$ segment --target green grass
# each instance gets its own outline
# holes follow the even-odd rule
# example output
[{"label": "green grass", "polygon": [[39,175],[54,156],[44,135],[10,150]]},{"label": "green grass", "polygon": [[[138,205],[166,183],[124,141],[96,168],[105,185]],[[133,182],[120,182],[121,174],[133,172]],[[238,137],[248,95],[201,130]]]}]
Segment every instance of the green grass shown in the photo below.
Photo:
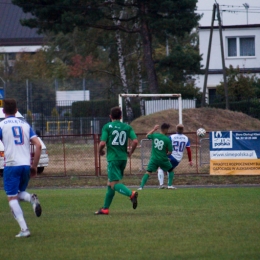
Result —
[{"label": "green grass", "polygon": [[20,231],[18,225],[11,215],[4,192],[0,190],[0,224],[1,240],[0,259],[88,259],[241,259],[259,259],[260,255],[260,188],[205,188],[196,189],[191,188],[187,189],[169,190],[145,189],[139,192],[139,204],[137,209],[133,211],[131,203],[127,197],[116,194],[108,216],[94,216],[93,212],[102,206],[105,193],[105,189],[44,189],[36,190],[43,207],[43,215],[39,218],[35,217],[29,204],[22,203],[24,215],[31,232],[31,238],[17,238],[13,237]]}]

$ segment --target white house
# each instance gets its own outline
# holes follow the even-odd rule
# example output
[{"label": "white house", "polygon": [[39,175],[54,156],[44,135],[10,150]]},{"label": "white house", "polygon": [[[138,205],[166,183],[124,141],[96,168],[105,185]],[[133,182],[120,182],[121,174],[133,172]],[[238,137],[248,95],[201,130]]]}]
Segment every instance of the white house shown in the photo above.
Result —
[{"label": "white house", "polygon": [[[260,77],[260,24],[252,24],[250,25],[238,25],[222,26],[223,44],[224,50],[225,66],[228,68],[231,64],[234,68],[239,67],[241,73],[252,73],[259,77]],[[214,26],[213,33],[211,50],[206,95],[210,103],[210,96],[215,96],[216,91],[216,87],[223,79],[222,69],[221,50],[219,28],[218,26]],[[202,69],[205,69],[206,66],[210,32],[211,26],[201,27],[199,29],[200,53],[202,56]],[[204,75],[197,75],[196,80],[196,85],[203,91],[204,79]]]},{"label": "white house", "polygon": [[34,53],[38,50],[42,48],[43,42],[43,35],[39,35],[36,29],[31,29],[27,27],[21,25],[20,20],[26,18],[30,18],[31,15],[23,12],[21,8],[13,4],[11,0],[5,0],[1,3],[0,12],[0,63],[4,64],[5,74],[11,71],[14,64],[20,53],[28,52],[29,53]]}]

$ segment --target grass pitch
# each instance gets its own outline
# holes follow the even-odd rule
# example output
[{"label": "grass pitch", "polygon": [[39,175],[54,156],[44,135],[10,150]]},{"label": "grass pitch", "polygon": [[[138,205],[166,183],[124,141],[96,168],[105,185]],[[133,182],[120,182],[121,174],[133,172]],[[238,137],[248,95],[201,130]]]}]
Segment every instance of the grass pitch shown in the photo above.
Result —
[{"label": "grass pitch", "polygon": [[116,193],[108,216],[101,215],[97,216],[93,214],[103,203],[106,189],[60,189],[54,190],[48,189],[32,190],[28,192],[36,192],[41,202],[44,211],[40,218],[35,217],[30,205],[26,203],[21,203],[27,223],[31,232],[31,238],[17,238],[13,237],[19,232],[19,226],[11,215],[4,191],[0,190],[0,226],[1,240],[0,259],[100,259],[251,259],[259,259],[260,255],[260,188],[203,188],[197,189],[190,188],[186,189],[170,190],[146,189],[139,192],[138,208],[134,211],[128,198]]}]

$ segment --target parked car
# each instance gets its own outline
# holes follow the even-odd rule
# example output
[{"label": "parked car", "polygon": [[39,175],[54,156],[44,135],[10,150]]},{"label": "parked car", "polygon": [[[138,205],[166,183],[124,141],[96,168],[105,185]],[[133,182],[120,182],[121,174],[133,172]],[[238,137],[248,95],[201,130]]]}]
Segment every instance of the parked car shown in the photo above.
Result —
[{"label": "parked car", "polygon": [[[40,174],[44,171],[44,168],[48,166],[49,160],[49,158],[46,146],[43,142],[41,138],[38,136],[39,141],[41,142],[42,148],[41,154],[37,168],[37,173]],[[1,177],[3,175],[4,163],[4,146],[2,142],[0,140],[0,173]],[[1,121],[5,118],[5,114],[3,112],[3,108],[0,108],[0,121]],[[15,116],[20,119],[24,121],[24,117],[19,113],[21,112],[17,112]],[[34,149],[33,146],[31,150],[32,151],[31,155],[33,159],[34,153],[33,154]]]}]

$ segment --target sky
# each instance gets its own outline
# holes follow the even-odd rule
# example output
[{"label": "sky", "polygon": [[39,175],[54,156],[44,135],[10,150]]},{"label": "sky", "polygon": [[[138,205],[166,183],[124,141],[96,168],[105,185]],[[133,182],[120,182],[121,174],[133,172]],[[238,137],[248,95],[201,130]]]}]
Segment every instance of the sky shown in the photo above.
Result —
[{"label": "sky", "polygon": [[[247,24],[260,24],[260,0],[216,0],[219,5],[222,16],[222,25],[236,25]],[[197,13],[203,13],[203,16],[199,23],[200,23],[200,26],[211,26],[212,14],[213,7],[215,0],[198,0],[197,7]],[[243,4],[249,4],[248,13],[246,9]],[[214,21],[214,25],[218,25],[218,21]]]}]

